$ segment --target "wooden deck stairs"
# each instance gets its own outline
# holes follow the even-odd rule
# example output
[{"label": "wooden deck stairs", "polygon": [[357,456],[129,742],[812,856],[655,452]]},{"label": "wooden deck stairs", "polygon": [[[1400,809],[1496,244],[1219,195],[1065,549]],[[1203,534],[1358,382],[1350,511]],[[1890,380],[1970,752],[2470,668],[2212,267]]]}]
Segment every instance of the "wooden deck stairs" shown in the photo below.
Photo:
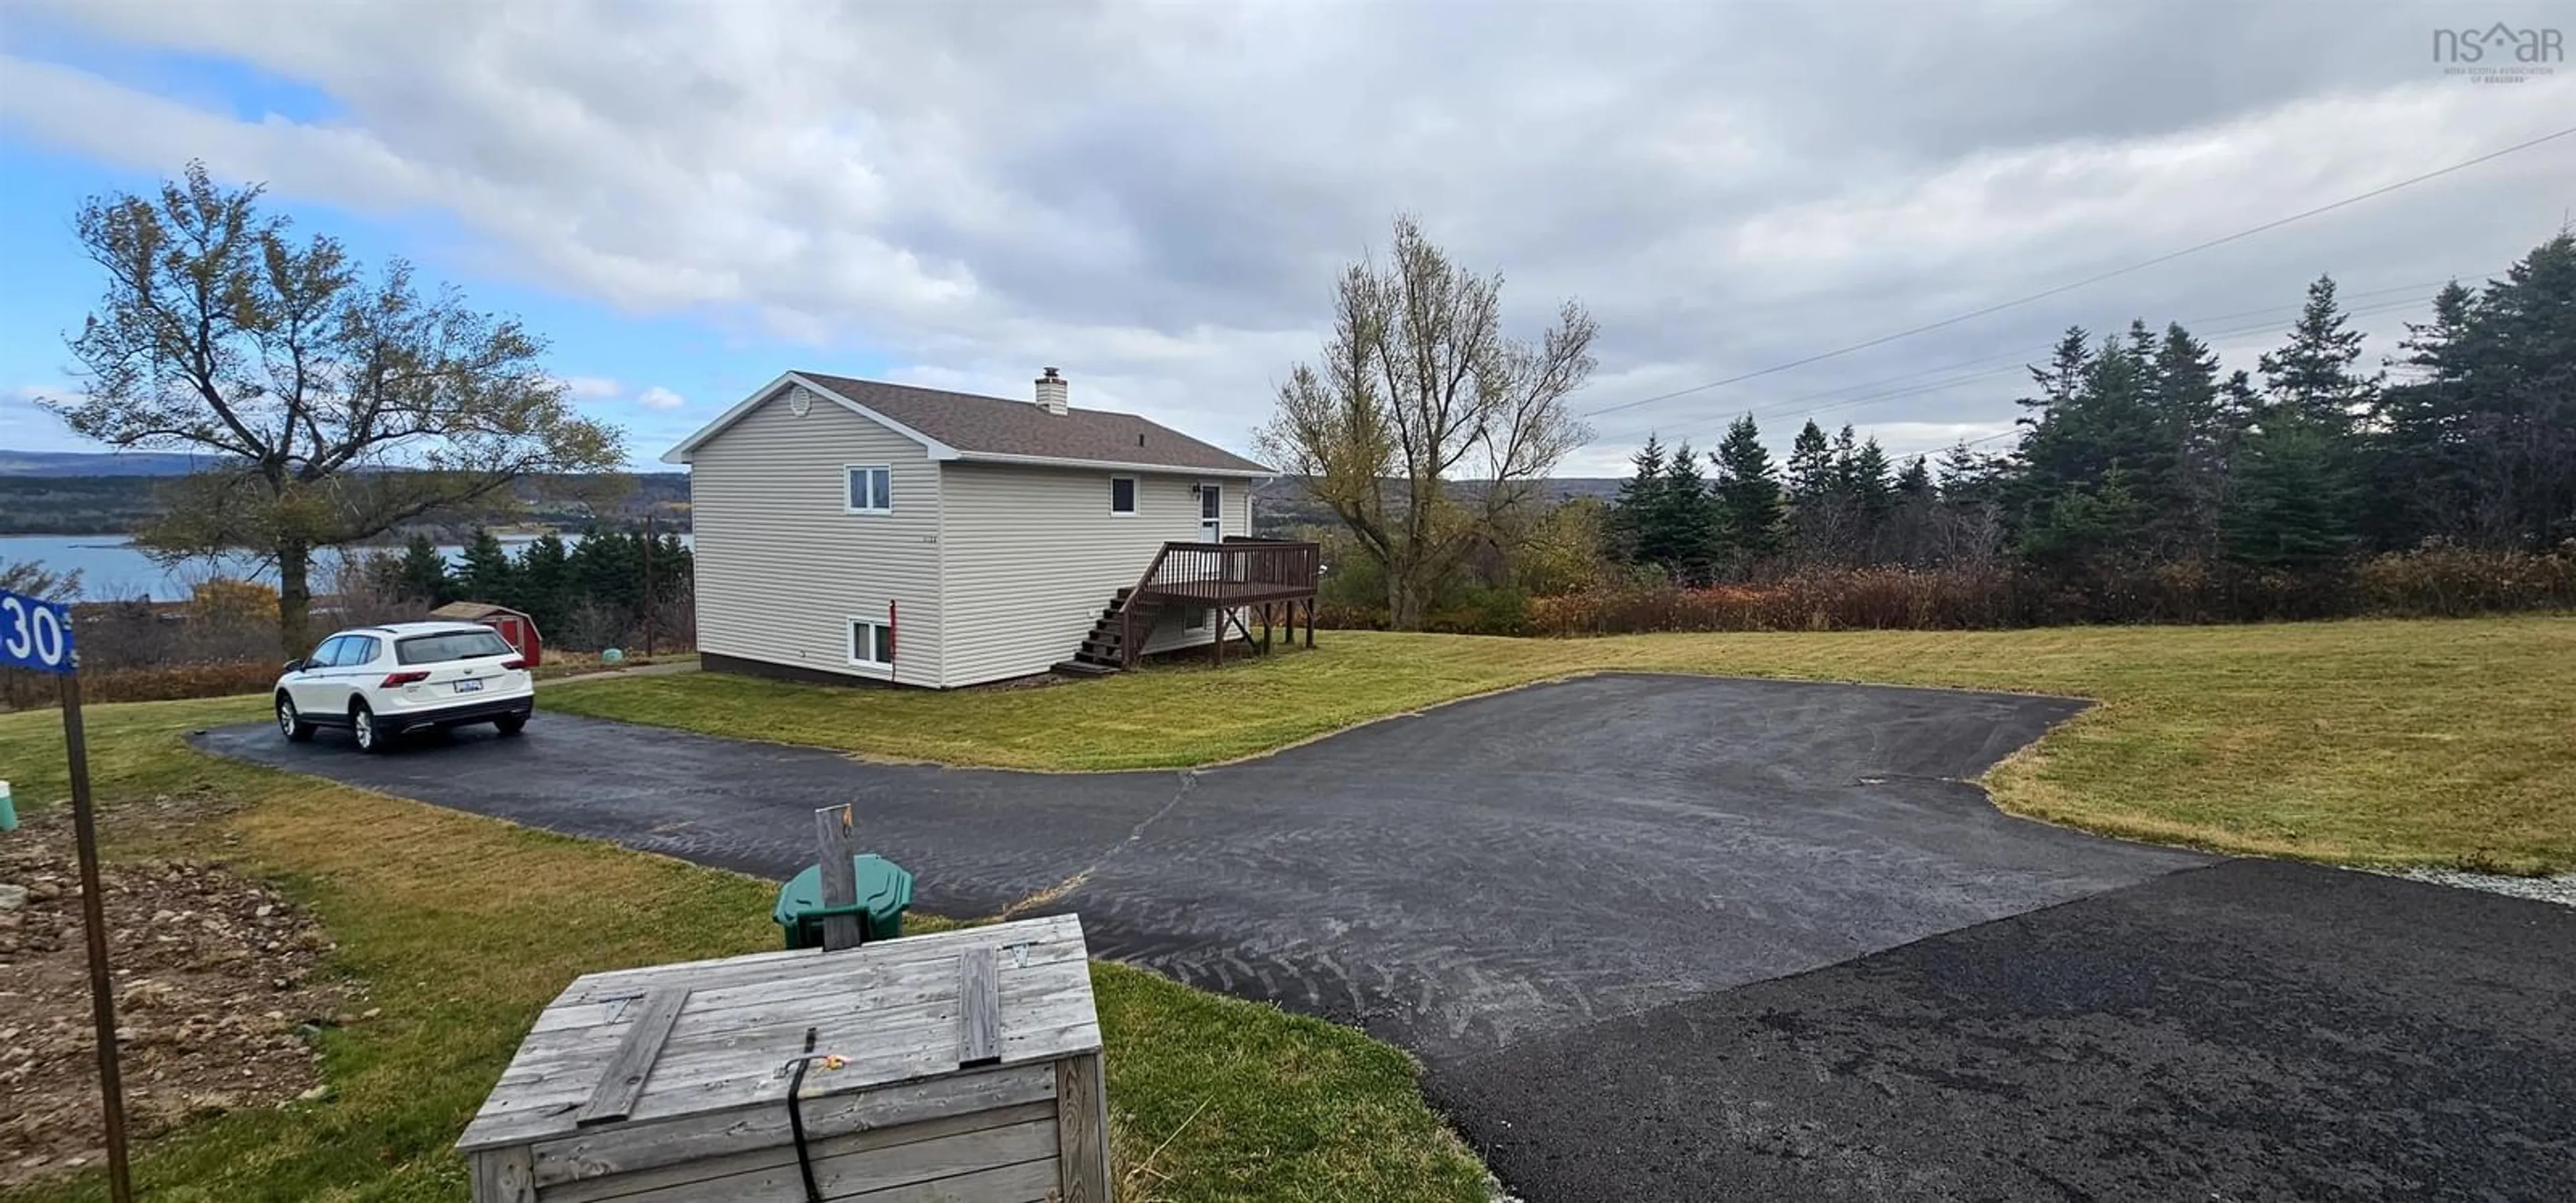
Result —
[{"label": "wooden deck stairs", "polygon": [[1315,543],[1231,538],[1218,543],[1167,542],[1135,585],[1118,589],[1072,657],[1053,666],[1058,673],[1085,676],[1107,675],[1136,665],[1164,610],[1172,606],[1203,607],[1213,614],[1217,637],[1211,643],[1211,658],[1222,663],[1229,626],[1254,643],[1249,623],[1257,614],[1262,632],[1255,646],[1267,653],[1274,622],[1284,622],[1293,641],[1298,607],[1302,603],[1307,621],[1306,646],[1312,647],[1314,604],[1320,571],[1320,547]]},{"label": "wooden deck stairs", "polygon": [[[1057,663],[1054,670],[1071,675],[1104,675],[1120,671],[1129,662],[1124,655],[1126,624],[1125,615],[1135,594],[1133,587],[1120,587],[1109,605],[1102,610],[1072,660]],[[1148,598],[1134,601],[1136,628],[1140,633],[1150,631],[1160,614],[1163,604],[1159,599]]]}]

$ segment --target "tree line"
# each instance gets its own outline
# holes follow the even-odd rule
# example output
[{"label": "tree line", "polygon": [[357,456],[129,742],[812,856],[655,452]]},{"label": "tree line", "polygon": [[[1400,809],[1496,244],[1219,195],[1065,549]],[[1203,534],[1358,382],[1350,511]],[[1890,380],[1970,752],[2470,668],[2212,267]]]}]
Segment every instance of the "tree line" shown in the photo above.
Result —
[{"label": "tree line", "polygon": [[420,609],[462,599],[494,603],[529,614],[552,644],[573,648],[596,648],[640,642],[650,623],[653,636],[666,645],[686,642],[693,629],[694,553],[678,536],[591,529],[572,542],[551,532],[523,545],[515,557],[489,530],[476,528],[455,565],[425,536],[414,536],[400,553],[382,552],[368,558],[361,568],[366,585],[382,598],[400,599]]},{"label": "tree line", "polygon": [[[1935,455],[1892,456],[1875,439],[1805,421],[1780,458],[1748,413],[1710,449],[1649,438],[1613,501],[1553,500],[1547,477],[1589,435],[1568,406],[1593,369],[1593,320],[1572,300],[1531,340],[1504,336],[1497,278],[1463,270],[1410,218],[1398,219],[1390,256],[1352,264],[1335,290],[1333,330],[1318,359],[1292,367],[1258,446],[1331,520],[1305,532],[1326,542],[1325,610],[1341,623],[1484,631],[1652,629],[1732,623],[1974,626],[2063,621],[2202,621],[2365,612],[2452,613],[2576,602],[2576,241],[2562,232],[2480,287],[2449,284],[2394,350],[2375,361],[2327,276],[2315,282],[2287,339],[2248,370],[2227,371],[2211,347],[2182,324],[2136,322],[2107,338],[2070,328],[2031,375],[2009,443],[1963,442]],[[1723,585],[1729,598],[1643,597],[1640,590]]]},{"label": "tree line", "polygon": [[2209,347],[2178,322],[2157,330],[2142,320],[2109,338],[2070,328],[2032,376],[2011,450],[1986,454],[1967,444],[1898,462],[1847,425],[1831,436],[1811,419],[1798,431],[1785,464],[1774,463],[1750,414],[1735,421],[1711,453],[1650,439],[1603,523],[1606,557],[1693,584],[1752,579],[1796,568],[1889,565],[1924,568],[1999,562],[2071,587],[2141,565],[2195,563],[2246,572],[2325,574],[2361,555],[2438,543],[2486,549],[2546,550],[2576,538],[2576,238],[2560,234],[2479,289],[2450,283],[2387,361],[2372,365],[2329,276],[2314,282],[2289,337],[2248,371],[2225,372]]}]

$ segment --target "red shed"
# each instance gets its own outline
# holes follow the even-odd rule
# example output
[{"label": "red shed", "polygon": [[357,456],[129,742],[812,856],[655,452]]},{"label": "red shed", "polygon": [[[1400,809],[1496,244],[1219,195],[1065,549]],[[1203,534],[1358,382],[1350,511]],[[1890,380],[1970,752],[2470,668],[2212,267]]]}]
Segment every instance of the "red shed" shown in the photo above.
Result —
[{"label": "red shed", "polygon": [[430,612],[430,617],[445,620],[473,622],[492,627],[525,658],[529,667],[534,668],[542,663],[542,637],[536,624],[528,614],[493,603],[461,600],[439,606]]}]

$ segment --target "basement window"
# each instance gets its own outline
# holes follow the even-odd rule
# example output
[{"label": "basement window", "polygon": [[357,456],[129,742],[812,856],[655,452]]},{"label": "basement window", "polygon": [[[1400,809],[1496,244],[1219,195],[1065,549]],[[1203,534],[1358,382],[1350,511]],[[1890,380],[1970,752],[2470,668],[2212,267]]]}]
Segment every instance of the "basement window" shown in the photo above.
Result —
[{"label": "basement window", "polygon": [[849,625],[849,658],[852,665],[881,668],[891,668],[894,654],[894,641],[892,629],[886,624],[864,619],[851,619]]},{"label": "basement window", "polygon": [[1111,489],[1110,512],[1112,516],[1134,516],[1137,511],[1137,480],[1133,477],[1112,477],[1110,481]]},{"label": "basement window", "polygon": [[845,470],[845,512],[855,514],[886,514],[891,512],[891,492],[890,467],[885,465],[846,465]]}]

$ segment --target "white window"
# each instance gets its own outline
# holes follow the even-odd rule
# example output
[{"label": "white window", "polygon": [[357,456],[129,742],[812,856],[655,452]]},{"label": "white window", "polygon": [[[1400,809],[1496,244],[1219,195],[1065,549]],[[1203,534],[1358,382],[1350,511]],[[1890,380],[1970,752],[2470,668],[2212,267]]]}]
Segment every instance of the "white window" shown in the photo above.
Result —
[{"label": "white window", "polygon": [[1204,630],[1208,625],[1210,610],[1205,607],[1189,607],[1184,610],[1183,619],[1184,630]]},{"label": "white window", "polygon": [[884,465],[847,465],[845,469],[846,484],[845,497],[845,512],[856,514],[883,514],[892,512],[890,468]]},{"label": "white window", "polygon": [[888,624],[865,619],[853,618],[849,625],[849,656],[851,664],[872,667],[891,668],[895,653],[894,632]]},{"label": "white window", "polygon": [[1111,477],[1111,495],[1110,513],[1114,516],[1134,516],[1137,511],[1137,479],[1133,477]]}]

